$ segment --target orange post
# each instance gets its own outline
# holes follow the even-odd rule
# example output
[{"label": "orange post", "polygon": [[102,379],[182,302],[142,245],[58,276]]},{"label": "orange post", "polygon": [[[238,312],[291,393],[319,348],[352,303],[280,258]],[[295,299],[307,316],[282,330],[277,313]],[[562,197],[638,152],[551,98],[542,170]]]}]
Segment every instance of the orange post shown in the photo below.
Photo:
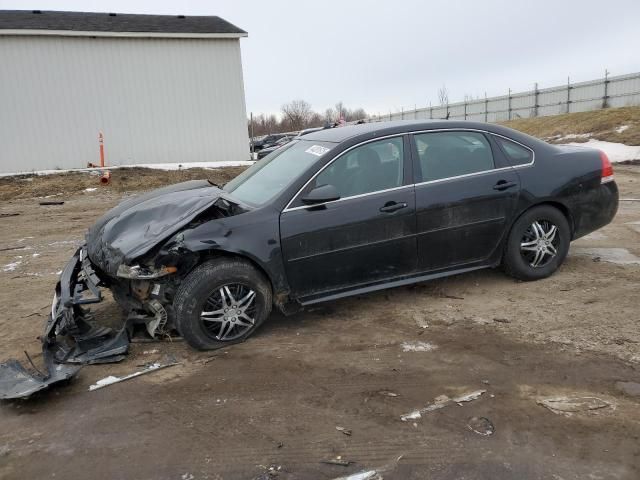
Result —
[{"label": "orange post", "polygon": [[104,169],[105,164],[104,159],[104,140],[103,133],[99,131],[99,141],[100,161],[100,167]]}]

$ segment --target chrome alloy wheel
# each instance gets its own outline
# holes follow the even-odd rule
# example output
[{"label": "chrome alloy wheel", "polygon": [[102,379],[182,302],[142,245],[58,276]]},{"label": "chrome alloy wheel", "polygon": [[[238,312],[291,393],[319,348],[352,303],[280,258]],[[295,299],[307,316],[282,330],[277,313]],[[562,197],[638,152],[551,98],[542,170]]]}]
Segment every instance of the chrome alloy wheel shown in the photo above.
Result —
[{"label": "chrome alloy wheel", "polygon": [[520,247],[521,254],[525,261],[533,268],[542,268],[549,264],[557,254],[560,241],[559,235],[557,235],[558,227],[547,220],[536,220],[526,230],[521,240]]},{"label": "chrome alloy wheel", "polygon": [[229,341],[234,340],[242,336],[254,327],[256,311],[256,292],[243,284],[229,284],[221,287],[212,293],[206,301],[200,316],[202,322],[207,333],[219,341]]}]

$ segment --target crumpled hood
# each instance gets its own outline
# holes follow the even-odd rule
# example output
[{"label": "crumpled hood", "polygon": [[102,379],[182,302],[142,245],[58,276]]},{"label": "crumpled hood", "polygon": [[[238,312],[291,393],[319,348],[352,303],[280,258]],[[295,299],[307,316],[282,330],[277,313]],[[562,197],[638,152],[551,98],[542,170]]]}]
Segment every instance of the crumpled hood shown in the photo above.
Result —
[{"label": "crumpled hood", "polygon": [[108,273],[115,275],[119,264],[128,263],[146,253],[155,246],[175,233],[214,203],[220,196],[222,191],[204,179],[181,183],[152,191],[125,201],[103,215],[89,230],[86,237],[88,255],[92,262]]}]

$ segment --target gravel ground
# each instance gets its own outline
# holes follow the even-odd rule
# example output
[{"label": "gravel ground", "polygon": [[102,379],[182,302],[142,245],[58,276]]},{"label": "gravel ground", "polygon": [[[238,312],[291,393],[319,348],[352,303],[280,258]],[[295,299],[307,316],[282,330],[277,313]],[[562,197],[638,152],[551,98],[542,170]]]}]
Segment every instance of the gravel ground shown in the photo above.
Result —
[{"label": "gravel ground", "polygon": [[[488,270],[324,304],[290,318],[274,314],[257,334],[244,344],[209,353],[195,352],[182,342],[134,344],[128,358],[120,364],[85,367],[71,383],[26,401],[0,403],[0,478],[87,478],[166,479],[330,479],[372,468],[384,479],[640,479],[640,398],[632,382],[640,382],[640,331],[638,327],[640,272],[640,201],[623,201],[614,223],[574,243],[566,263],[554,277],[534,283],[517,282],[498,271]],[[16,216],[1,216],[0,249],[0,350],[3,358],[23,358],[25,349],[39,363],[39,336],[58,273],[95,218],[129,194],[119,187],[86,192],[73,175],[61,183],[63,206],[39,206],[41,191],[12,195],[0,188],[0,214],[20,213]],[[168,354],[176,356],[180,365],[96,391],[88,392],[88,386],[104,376],[128,374]],[[640,166],[616,166],[616,177],[624,199],[640,199]],[[442,394],[452,398],[481,390],[486,391],[470,402],[450,403],[404,422],[401,416],[434,403]],[[592,397],[590,410],[574,404],[568,411],[552,411],[538,402],[557,396]],[[487,417],[495,431],[491,436],[478,435],[468,425],[480,423],[472,417]],[[95,309],[101,318],[117,322],[118,309],[108,300]],[[166,171],[144,177],[147,185],[162,185]],[[347,466],[322,463],[339,457]]]}]

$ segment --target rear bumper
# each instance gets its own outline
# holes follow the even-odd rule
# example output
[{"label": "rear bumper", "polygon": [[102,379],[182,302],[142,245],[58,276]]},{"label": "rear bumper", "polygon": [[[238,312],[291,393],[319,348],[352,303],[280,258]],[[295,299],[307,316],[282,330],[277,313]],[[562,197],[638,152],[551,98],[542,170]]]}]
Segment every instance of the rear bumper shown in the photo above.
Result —
[{"label": "rear bumper", "polygon": [[85,245],[77,250],[62,271],[53,298],[50,314],[45,327],[42,343],[43,356],[46,373],[29,371],[16,360],[10,360],[0,365],[0,399],[24,398],[57,382],[69,379],[77,373],[83,364],[116,362],[123,359],[128,350],[129,340],[125,327],[116,332],[109,328],[94,326],[88,311],[81,306],[102,301],[100,286],[101,282],[86,254],[86,249]]},{"label": "rear bumper", "polygon": [[619,197],[618,188],[614,180],[597,186],[599,187],[590,190],[582,199],[578,207],[580,214],[576,220],[574,231],[574,240],[590,233],[609,224],[614,218],[618,209]]}]

